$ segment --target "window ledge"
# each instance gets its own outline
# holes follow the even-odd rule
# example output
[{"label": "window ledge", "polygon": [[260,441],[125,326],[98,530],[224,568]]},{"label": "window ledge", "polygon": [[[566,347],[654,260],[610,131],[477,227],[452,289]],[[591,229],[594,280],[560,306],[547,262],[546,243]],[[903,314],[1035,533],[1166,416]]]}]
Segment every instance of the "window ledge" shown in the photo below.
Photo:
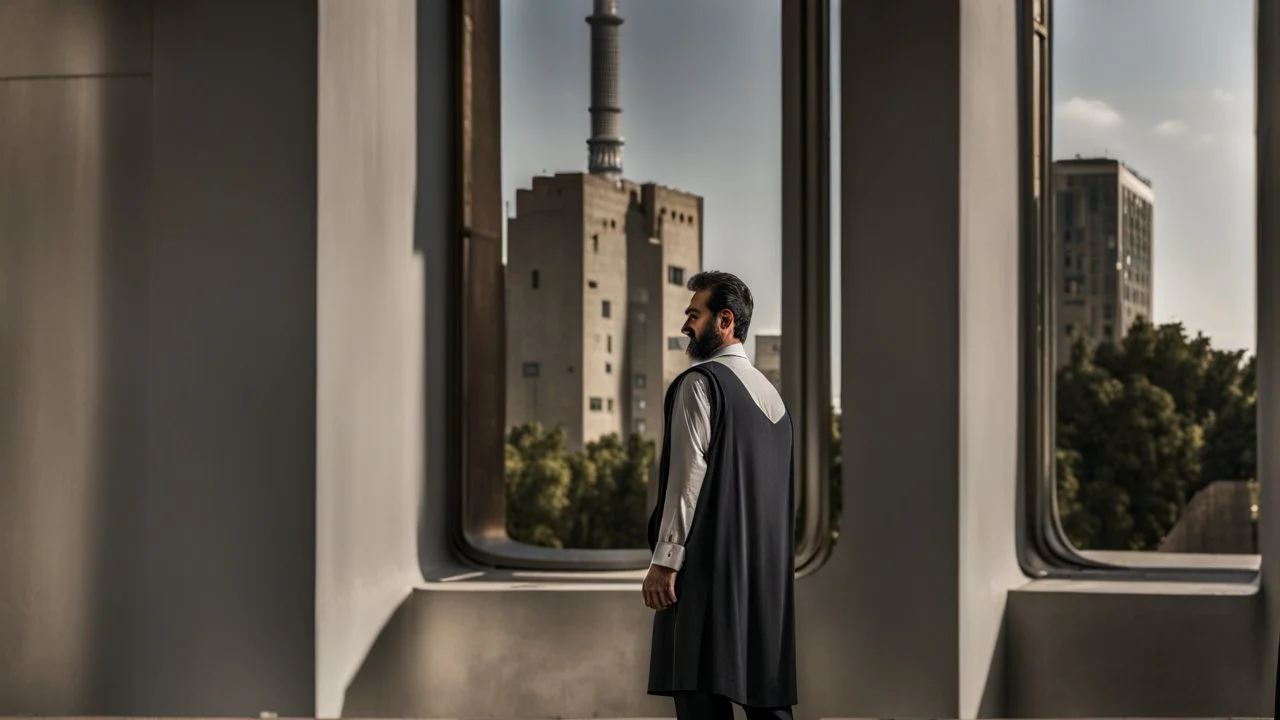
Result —
[{"label": "window ledge", "polygon": [[647,570],[605,571],[578,571],[479,569],[460,566],[440,567],[425,575],[424,582],[418,589],[433,591],[618,591],[638,592]]},{"label": "window ledge", "polygon": [[1259,572],[1261,568],[1261,556],[1256,554],[1208,554],[1130,551],[1079,551],[1080,555],[1088,560],[1140,570],[1153,569],[1173,569],[1190,571],[1194,570],[1207,569],[1226,571]]},{"label": "window ledge", "polygon": [[1170,553],[1132,551],[1080,551],[1080,556],[1087,560],[1112,567],[1053,570],[1051,576],[1036,577],[1014,591],[1074,594],[1120,594],[1162,596],[1252,596],[1260,592],[1261,555]]},{"label": "window ledge", "polygon": [[1022,586],[1015,588],[1011,592],[1108,595],[1191,596],[1253,596],[1259,594],[1260,586],[1256,579],[1251,582],[1171,581],[1118,578],[1114,580],[1104,579],[1083,579],[1050,578],[1033,580]]},{"label": "window ledge", "polygon": [[652,552],[644,548],[624,549],[554,549],[518,542],[505,537],[495,538],[469,534],[466,538],[467,549],[464,554],[480,570],[518,569],[531,572],[540,571],[577,576],[584,573],[610,573],[647,571]]}]

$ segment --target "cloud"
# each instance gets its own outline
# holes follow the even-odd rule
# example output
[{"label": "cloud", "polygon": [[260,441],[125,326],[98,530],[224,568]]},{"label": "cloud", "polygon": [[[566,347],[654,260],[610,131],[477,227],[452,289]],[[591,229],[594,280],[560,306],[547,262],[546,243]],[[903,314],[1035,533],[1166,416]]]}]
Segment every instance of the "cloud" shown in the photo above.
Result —
[{"label": "cloud", "polygon": [[1101,100],[1088,99],[1080,97],[1074,97],[1056,106],[1055,117],[1062,120],[1095,128],[1108,128],[1120,126],[1124,122],[1122,117],[1117,111]]},{"label": "cloud", "polygon": [[1250,96],[1251,91],[1247,89],[1230,90],[1223,88],[1215,88],[1209,91],[1201,90],[1180,90],[1171,92],[1171,96],[1184,105],[1200,108],[1213,105],[1229,105]]},{"label": "cloud", "polygon": [[1213,144],[1215,140],[1214,136],[1210,134],[1200,134],[1195,141],[1195,146],[1202,148]]},{"label": "cloud", "polygon": [[1181,135],[1187,131],[1187,125],[1179,120],[1167,120],[1156,125],[1153,129],[1156,134],[1163,137],[1175,137]]}]

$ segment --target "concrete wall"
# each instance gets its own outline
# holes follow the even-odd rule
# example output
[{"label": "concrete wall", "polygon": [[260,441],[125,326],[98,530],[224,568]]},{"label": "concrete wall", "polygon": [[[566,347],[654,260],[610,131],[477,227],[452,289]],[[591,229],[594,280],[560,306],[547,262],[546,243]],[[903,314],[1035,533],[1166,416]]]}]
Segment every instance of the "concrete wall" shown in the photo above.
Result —
[{"label": "concrete wall", "polygon": [[316,6],[307,0],[165,1],[154,3],[153,148],[155,228],[149,261],[147,389],[148,454],[141,584],[135,650],[123,656],[132,674],[120,707],[136,714],[308,713],[313,705],[315,552],[316,212]]},{"label": "concrete wall", "polygon": [[319,53],[318,160],[316,424],[317,429],[316,652],[316,713],[333,717],[341,711],[343,691],[386,620],[421,577],[416,552],[424,475],[424,266],[413,241],[415,156],[416,13],[414,0],[322,0],[319,4]]},{"label": "concrete wall", "polygon": [[[448,5],[434,2],[168,0],[164,3],[14,0],[0,6],[0,596],[0,714],[251,715],[256,712],[414,717],[671,716],[669,701],[643,696],[651,616],[638,599],[638,576],[489,572],[470,581],[437,582],[466,569],[451,559],[443,404],[436,403],[456,371],[444,363],[454,146]],[[1266,715],[1274,681],[1276,593],[1263,604],[1255,586],[1023,580],[1015,565],[1016,397],[1013,15],[985,0],[904,0],[843,6],[843,317],[846,492],[844,530],[828,565],[800,582],[801,718],[865,716],[1107,716]],[[1280,332],[1263,290],[1280,282],[1273,246],[1259,250],[1259,345],[1265,358]],[[1262,493],[1264,567],[1280,556],[1274,494]],[[1279,442],[1260,442],[1260,471],[1270,473]],[[1275,230],[1273,204],[1260,203],[1260,232]],[[1260,22],[1279,38],[1280,15],[1262,7]],[[1272,370],[1260,366],[1262,398],[1275,395]],[[1267,438],[1275,406],[1263,401],[1259,426]],[[417,60],[416,109],[405,98]],[[1274,154],[1273,126],[1259,140]]]},{"label": "concrete wall", "polygon": [[1275,642],[1264,642],[1262,609],[1252,586],[1223,588],[1194,583],[1038,581],[1010,594],[1007,655],[1009,669],[1007,707],[1008,717],[1266,717],[1272,714],[1261,698],[1275,679],[1262,677],[1265,656],[1275,653]]},{"label": "concrete wall", "polygon": [[1018,177],[1015,103],[1017,78],[1014,65],[1007,59],[1016,55],[1016,15],[1014,3],[992,3],[981,0],[960,0],[959,197],[959,419],[959,689],[959,717],[989,716],[1009,712],[1004,702],[1008,668],[1004,626],[1006,592],[1026,581],[1017,563],[1017,532],[1019,465],[1018,316],[1019,276]]},{"label": "concrete wall", "polygon": [[110,692],[111,648],[119,647],[127,594],[137,585],[136,536],[147,444],[144,401],[151,166],[152,89],[150,48],[152,27],[149,4],[42,3],[26,0],[7,4],[0,12],[0,706],[7,712],[81,713],[102,707]]},{"label": "concrete wall", "polygon": [[[1257,478],[1260,483],[1259,518],[1259,547],[1262,558],[1262,584],[1265,602],[1265,621],[1252,628],[1254,636],[1262,640],[1262,659],[1256,665],[1263,696],[1261,706],[1266,713],[1275,713],[1280,700],[1276,695],[1280,677],[1277,667],[1280,626],[1280,523],[1269,519],[1280,518],[1280,494],[1273,479],[1280,473],[1280,396],[1280,363],[1265,360],[1258,363],[1258,459]],[[1258,167],[1257,232],[1260,240],[1257,249],[1257,354],[1262,359],[1280,357],[1280,204],[1273,201],[1280,191],[1280,177],[1273,169],[1280,166],[1280,101],[1275,89],[1280,87],[1280,53],[1260,53],[1257,65],[1257,122],[1256,131]],[[1259,42],[1270,48],[1280,47],[1280,5],[1258,1],[1255,11]]]},{"label": "concrete wall", "polygon": [[307,715],[313,706],[315,510],[315,7],[309,2],[114,2],[17,0],[0,6],[0,256],[4,279],[0,361],[0,589],[0,712],[52,714],[251,714],[264,709]]}]

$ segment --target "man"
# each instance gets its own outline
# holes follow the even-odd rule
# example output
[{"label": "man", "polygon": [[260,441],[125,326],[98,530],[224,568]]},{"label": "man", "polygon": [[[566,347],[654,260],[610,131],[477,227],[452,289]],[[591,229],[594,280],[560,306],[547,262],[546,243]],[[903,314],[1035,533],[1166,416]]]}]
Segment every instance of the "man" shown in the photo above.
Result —
[{"label": "man", "polygon": [[748,718],[791,719],[796,697],[794,594],[794,441],[791,419],[775,387],[748,361],[741,342],[747,337],[753,306],[751,292],[739,278],[725,272],[702,272],[689,279],[688,289],[694,292],[682,331],[690,339],[687,352],[696,363],[674,380],[667,392],[658,500],[649,524],[649,544],[654,556],[642,589],[646,605],[655,611],[648,693],[673,697],[678,719],[732,720],[732,702],[743,706]]}]

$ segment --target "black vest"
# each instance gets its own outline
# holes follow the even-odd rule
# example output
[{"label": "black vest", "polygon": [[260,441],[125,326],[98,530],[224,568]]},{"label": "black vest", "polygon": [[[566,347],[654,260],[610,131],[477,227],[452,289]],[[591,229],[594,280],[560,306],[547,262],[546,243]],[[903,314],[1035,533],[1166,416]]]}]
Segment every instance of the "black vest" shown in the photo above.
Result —
[{"label": "black vest", "polygon": [[664,410],[665,421],[657,504],[650,519],[648,537],[651,552],[656,547],[668,483],[672,410],[680,383],[695,371],[706,377],[710,383],[712,431],[707,456],[707,469],[685,546],[685,560],[676,578],[676,604],[655,614],[648,693],[667,696],[680,691],[698,691],[724,695],[741,706],[779,707],[797,704],[794,595],[795,555],[794,433],[789,412],[772,424],[733,371],[715,360],[693,366],[674,380],[667,392]]}]

